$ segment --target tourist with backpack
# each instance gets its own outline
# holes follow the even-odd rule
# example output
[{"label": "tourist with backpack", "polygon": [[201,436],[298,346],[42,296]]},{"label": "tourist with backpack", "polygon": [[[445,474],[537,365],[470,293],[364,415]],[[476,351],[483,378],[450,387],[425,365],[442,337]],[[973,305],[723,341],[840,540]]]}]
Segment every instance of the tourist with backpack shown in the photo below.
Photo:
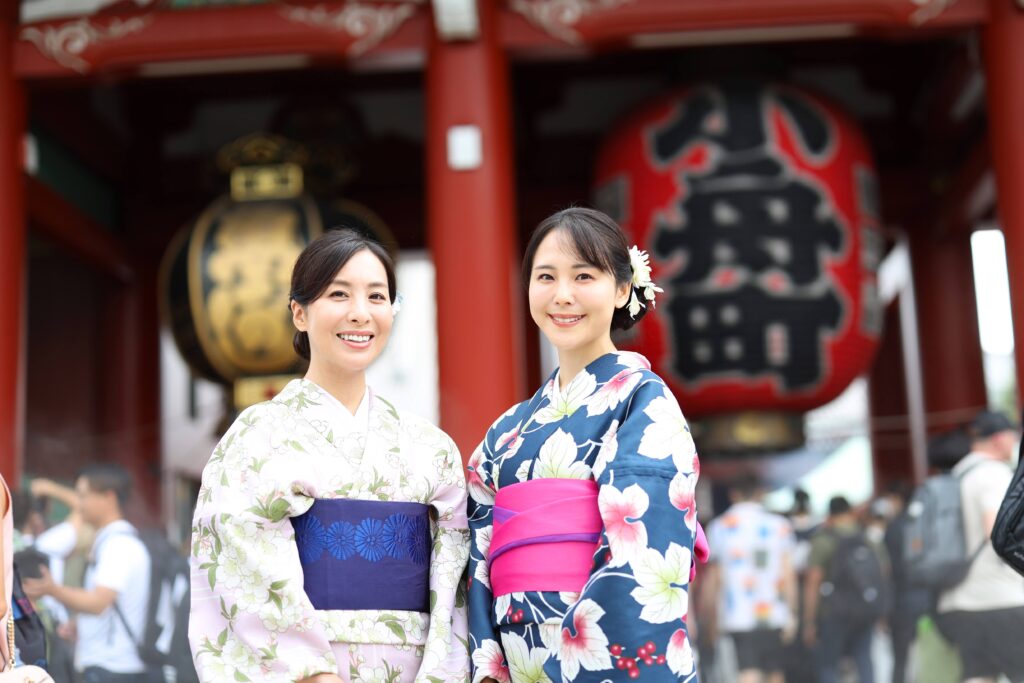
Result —
[{"label": "tourist with backpack", "polygon": [[23,580],[25,594],[34,599],[50,594],[71,611],[77,612],[77,661],[85,683],[157,683],[163,680],[161,671],[148,666],[140,657],[137,645],[146,625],[150,590],[151,568],[149,553],[132,525],[123,516],[123,508],[131,493],[132,483],[130,474],[120,465],[105,463],[86,466],[77,479],[75,488],[79,496],[79,510],[83,520],[97,529],[83,588],[76,588],[55,583],[46,567],[41,569],[41,578]]},{"label": "tourist with backpack", "polygon": [[1020,647],[1019,639],[1024,630],[1024,580],[998,557],[989,540],[1001,501],[1011,482],[1013,471],[1010,465],[1019,435],[1017,428],[1004,414],[982,410],[970,424],[971,452],[953,468],[952,473],[957,478],[960,497],[960,519],[949,520],[949,538],[962,535],[967,557],[962,580],[941,592],[938,599],[936,623],[940,630],[959,650],[965,683],[981,683],[995,681],[1001,674],[1013,681],[1024,681],[1024,648]]},{"label": "tourist with backpack", "polygon": [[813,537],[805,590],[805,606],[803,632],[806,644],[816,650],[820,683],[838,682],[838,664],[844,656],[853,657],[860,683],[874,683],[871,647],[874,625],[885,614],[888,604],[888,559],[883,547],[869,542],[847,498],[836,496],[829,501],[829,516],[825,524]]}]

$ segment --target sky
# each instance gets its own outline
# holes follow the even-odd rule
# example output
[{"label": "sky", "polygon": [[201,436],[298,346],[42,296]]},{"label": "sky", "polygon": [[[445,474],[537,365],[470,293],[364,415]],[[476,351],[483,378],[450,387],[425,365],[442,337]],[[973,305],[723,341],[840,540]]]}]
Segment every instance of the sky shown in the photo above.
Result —
[{"label": "sky", "polygon": [[983,350],[988,353],[1001,354],[1009,354],[1013,352],[1014,346],[1004,241],[1001,231],[994,229],[975,231],[972,236],[972,250],[981,342]]}]

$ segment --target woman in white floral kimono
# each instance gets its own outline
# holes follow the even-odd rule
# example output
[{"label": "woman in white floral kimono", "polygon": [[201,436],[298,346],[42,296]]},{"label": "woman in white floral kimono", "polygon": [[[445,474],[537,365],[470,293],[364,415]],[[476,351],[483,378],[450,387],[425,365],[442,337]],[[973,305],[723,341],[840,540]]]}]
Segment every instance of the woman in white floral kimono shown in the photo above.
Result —
[{"label": "woman in white floral kimono", "polygon": [[471,548],[470,621],[473,682],[526,683],[576,681],[694,681],[697,675],[685,624],[694,554],[706,560],[706,543],[700,542],[693,494],[700,466],[693,441],[676,400],[642,355],[615,351],[610,330],[630,328],[652,304],[657,288],[651,281],[646,254],[628,246],[620,227],[601,212],[575,207],[553,215],[538,226],[527,247],[523,269],[533,319],[558,352],[560,367],[532,398],[511,408],[495,422],[469,462]]},{"label": "woman in white floral kimono", "polygon": [[406,682],[464,681],[468,671],[465,598],[459,584],[467,561],[466,487],[459,453],[451,438],[425,420],[399,411],[365,385],[365,369],[379,356],[391,331],[396,291],[392,260],[381,246],[349,230],[336,230],[312,242],[300,256],[293,270],[291,300],[297,352],[310,361],[306,378],[293,380],[273,399],[245,410],[222,438],[205,469],[193,525],[191,644],[200,679],[206,683],[253,681],[269,683]]}]

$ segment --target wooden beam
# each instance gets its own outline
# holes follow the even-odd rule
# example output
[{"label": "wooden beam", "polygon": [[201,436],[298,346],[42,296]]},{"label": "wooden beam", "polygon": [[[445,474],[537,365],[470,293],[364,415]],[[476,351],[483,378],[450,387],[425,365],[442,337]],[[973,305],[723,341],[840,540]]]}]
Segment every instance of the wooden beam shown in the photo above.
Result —
[{"label": "wooden beam", "polygon": [[[200,10],[143,10],[121,13],[101,13],[88,17],[45,21],[21,27],[15,50],[15,72],[21,79],[89,78],[99,73],[117,72],[131,76],[158,76],[306,68],[314,59],[345,60],[354,68],[384,68],[422,58],[430,31],[429,6],[412,1],[364,4],[354,8],[342,3],[319,12],[309,8],[276,4],[204,8]],[[343,13],[360,12],[357,22]]]},{"label": "wooden beam", "polygon": [[81,261],[121,283],[130,283],[135,275],[135,267],[129,251],[115,236],[88,217],[53,190],[35,178],[25,176],[25,194],[28,218],[30,227],[62,249],[70,253]]},{"label": "wooden beam", "polygon": [[988,20],[988,7],[985,0],[961,0],[955,3],[913,2],[906,0],[714,0],[635,0],[586,10],[578,14],[552,11],[548,0],[520,0],[513,10],[507,10],[502,17],[502,39],[507,48],[517,51],[580,49],[596,45],[626,41],[636,45],[658,42],[661,46],[678,45],[706,44],[710,42],[755,42],[785,39],[787,30],[796,38],[812,38],[816,30],[824,37],[837,37],[842,26],[854,33],[900,29],[912,32],[921,29],[979,26]]}]

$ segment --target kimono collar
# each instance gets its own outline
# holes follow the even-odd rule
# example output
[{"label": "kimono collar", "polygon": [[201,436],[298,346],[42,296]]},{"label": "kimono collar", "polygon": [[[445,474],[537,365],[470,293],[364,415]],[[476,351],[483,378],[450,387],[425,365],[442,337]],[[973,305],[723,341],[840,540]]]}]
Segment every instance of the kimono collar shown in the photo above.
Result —
[{"label": "kimono collar", "polygon": [[331,393],[318,386],[308,380],[302,380],[313,384],[320,390],[324,398],[324,402],[339,412],[342,420],[351,419],[353,425],[364,432],[368,424],[369,410],[369,405],[371,401],[371,394],[369,386],[367,385],[355,413],[351,413],[347,407]]},{"label": "kimono collar", "polygon": [[369,418],[375,399],[372,391],[368,385],[354,415],[336,398],[326,390],[308,379],[301,378],[290,381],[280,393],[272,400],[276,403],[283,404],[289,407],[323,434],[327,434],[339,427],[364,433],[368,430]]},{"label": "kimono collar", "polygon": [[644,356],[638,353],[625,351],[615,351],[600,356],[592,361],[579,371],[566,386],[564,392],[560,387],[560,368],[556,370],[543,389],[543,395],[553,403],[571,394],[575,384],[586,381],[587,375],[596,376],[598,382],[605,381],[619,370],[626,369],[650,369],[651,364]]}]

